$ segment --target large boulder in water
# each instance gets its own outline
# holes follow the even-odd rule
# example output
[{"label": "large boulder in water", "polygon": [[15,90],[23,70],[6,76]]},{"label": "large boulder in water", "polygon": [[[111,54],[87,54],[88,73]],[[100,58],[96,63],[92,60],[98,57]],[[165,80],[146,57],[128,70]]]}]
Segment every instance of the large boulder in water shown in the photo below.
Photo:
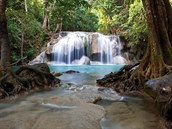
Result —
[{"label": "large boulder in water", "polygon": [[79,59],[81,60],[76,60],[72,61],[72,64],[87,65],[90,65],[90,60],[87,56],[83,56]]},{"label": "large boulder in water", "polygon": [[90,59],[86,56],[82,56],[79,62],[79,64],[91,65],[90,64]]},{"label": "large boulder in water", "polygon": [[123,57],[121,56],[117,56],[113,57],[113,63],[116,64],[127,64],[127,60]]}]

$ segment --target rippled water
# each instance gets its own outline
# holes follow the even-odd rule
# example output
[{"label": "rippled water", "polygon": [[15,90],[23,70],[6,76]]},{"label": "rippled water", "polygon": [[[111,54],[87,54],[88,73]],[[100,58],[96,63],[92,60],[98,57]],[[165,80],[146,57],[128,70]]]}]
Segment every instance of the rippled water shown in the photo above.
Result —
[{"label": "rippled water", "polygon": [[[96,119],[92,114],[96,114],[96,110],[92,113],[83,115],[87,112],[82,107],[88,107],[80,103],[81,100],[85,102],[92,102],[96,99],[101,97],[102,100],[97,103],[98,105],[103,106],[105,110],[105,114],[102,118],[99,123],[102,129],[159,129],[158,124],[157,124],[160,119],[152,105],[144,101],[143,99],[134,97],[120,96],[110,89],[106,88],[100,91],[96,85],[96,80],[102,77],[106,74],[120,69],[123,65],[111,65],[105,66],[101,65],[97,66],[96,65],[92,66],[50,66],[51,71],[66,72],[64,71],[73,70],[81,72],[69,74],[65,73],[59,77],[62,81],[63,85],[60,87],[49,91],[39,92],[18,99],[14,102],[6,103],[0,103],[0,129],[17,129],[30,129],[29,125],[35,124],[31,127],[34,129],[47,129],[51,127],[55,129],[55,128],[60,129],[99,129],[99,127],[94,128],[91,126],[95,125]],[[85,109],[91,112],[93,107],[91,108],[89,107]],[[53,126],[54,122],[57,117],[56,125]],[[73,98],[79,98],[79,101]],[[93,108],[99,108],[98,106]],[[38,128],[39,123],[40,127]],[[81,117],[80,119],[77,117]],[[45,126],[45,128],[41,127]]]},{"label": "rippled water", "polygon": [[[106,111],[106,115],[104,116],[100,122],[102,129],[158,129],[157,124],[160,119],[158,115],[156,114],[156,110],[154,106],[149,104],[142,99],[140,98],[132,97],[122,96],[120,100],[119,101],[115,101],[103,100],[97,103],[100,105],[104,107]],[[72,83],[82,87],[84,85],[88,84],[92,85],[96,85],[96,80],[113,71],[113,72],[118,70],[123,66],[121,65],[98,66],[94,65],[96,66],[69,66],[61,67],[63,66],[57,67],[54,66],[50,68],[56,71],[58,71],[64,72],[66,70],[71,70],[80,71],[81,73],[68,74],[64,74],[64,75],[60,77],[63,83]]]}]

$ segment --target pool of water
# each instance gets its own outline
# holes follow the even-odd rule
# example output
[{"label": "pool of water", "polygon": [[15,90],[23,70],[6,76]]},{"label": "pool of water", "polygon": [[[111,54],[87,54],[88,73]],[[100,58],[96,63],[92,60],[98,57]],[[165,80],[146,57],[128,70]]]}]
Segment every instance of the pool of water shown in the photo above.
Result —
[{"label": "pool of water", "polygon": [[108,74],[108,73],[117,71],[123,66],[125,65],[64,65],[66,66],[58,65],[49,65],[50,70],[52,71],[63,72],[71,70],[78,71],[81,73],[94,74],[104,74],[102,75]]}]

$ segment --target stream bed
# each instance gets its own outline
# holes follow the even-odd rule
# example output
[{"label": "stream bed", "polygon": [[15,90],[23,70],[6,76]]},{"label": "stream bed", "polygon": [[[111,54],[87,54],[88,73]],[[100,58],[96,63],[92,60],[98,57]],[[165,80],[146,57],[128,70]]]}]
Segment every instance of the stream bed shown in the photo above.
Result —
[{"label": "stream bed", "polygon": [[159,117],[154,108],[153,104],[147,103],[141,98],[124,96],[119,96],[116,92],[109,88],[101,88],[96,86],[96,79],[102,78],[104,75],[109,73],[109,72],[118,70],[123,66],[119,65],[113,66],[114,65],[105,66],[50,66],[51,71],[65,72],[69,70],[79,71],[81,73],[70,73],[72,74],[64,73],[59,78],[62,82],[62,86],[51,90],[33,93],[27,96],[21,97],[12,102],[8,102],[0,103],[0,129],[159,129],[158,123],[161,118]]}]

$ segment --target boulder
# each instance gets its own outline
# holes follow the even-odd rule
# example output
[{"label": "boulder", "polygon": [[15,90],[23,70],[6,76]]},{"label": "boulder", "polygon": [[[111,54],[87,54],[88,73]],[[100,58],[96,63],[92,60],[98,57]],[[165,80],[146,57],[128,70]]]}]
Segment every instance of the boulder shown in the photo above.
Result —
[{"label": "boulder", "polygon": [[[172,119],[172,101],[171,103],[172,99],[172,74],[168,74],[170,75],[166,75],[158,78],[152,79],[146,82],[146,92],[156,100],[159,104],[159,106],[161,110],[162,115],[167,119],[165,120],[171,121]],[[170,127],[169,127],[170,129],[172,128]]]},{"label": "boulder", "polygon": [[83,56],[78,60],[76,60],[72,61],[72,64],[87,65],[90,65],[90,60],[87,56]]},{"label": "boulder", "polygon": [[113,63],[116,64],[127,64],[127,61],[124,57],[120,56],[115,56],[113,59]]},{"label": "boulder", "polygon": [[172,74],[168,74],[170,75],[166,75],[158,78],[152,79],[146,82],[146,84],[145,88],[148,94],[158,101],[159,102],[166,102],[170,99],[169,98],[172,94]]},{"label": "boulder", "polygon": [[90,65],[90,59],[86,56],[82,56],[80,60],[79,59],[79,64],[83,64],[82,65],[84,64],[85,65]]},{"label": "boulder", "polygon": [[91,48],[91,53],[94,53],[92,54],[96,53],[100,53],[99,47],[98,44],[98,34],[94,33],[96,34],[92,34]]},{"label": "boulder", "polygon": [[32,65],[40,63],[47,63],[48,62],[48,58],[45,51],[44,51],[41,53],[34,59],[30,62],[27,64]]}]

